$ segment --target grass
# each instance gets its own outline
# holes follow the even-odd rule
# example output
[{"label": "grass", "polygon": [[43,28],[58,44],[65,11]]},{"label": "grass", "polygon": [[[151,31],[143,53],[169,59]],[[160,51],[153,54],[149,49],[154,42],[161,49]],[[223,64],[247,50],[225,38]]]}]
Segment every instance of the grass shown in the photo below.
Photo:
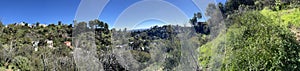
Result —
[{"label": "grass", "polygon": [[281,26],[288,27],[289,25],[290,24],[296,27],[300,27],[300,9],[296,8],[295,9],[283,10],[278,11],[274,11],[267,9],[263,9],[265,10],[260,11],[260,13],[276,22],[278,22],[274,24],[280,24]]}]

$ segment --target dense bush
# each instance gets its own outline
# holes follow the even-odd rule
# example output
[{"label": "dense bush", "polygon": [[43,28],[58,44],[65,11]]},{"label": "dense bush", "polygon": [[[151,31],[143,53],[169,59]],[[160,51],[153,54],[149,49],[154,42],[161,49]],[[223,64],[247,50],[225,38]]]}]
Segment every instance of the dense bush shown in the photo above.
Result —
[{"label": "dense bush", "polygon": [[279,22],[272,21],[259,13],[260,12],[248,12],[239,17],[237,17],[233,20],[240,21],[238,22],[234,22],[235,24],[229,30],[227,34],[228,39],[227,40],[227,46],[225,55],[230,57],[224,60],[232,61],[230,63],[225,65],[225,66],[229,71],[232,67],[233,70],[299,70],[300,63],[299,60],[300,58],[299,53],[300,49],[299,48],[299,44],[295,39],[293,35],[290,31],[290,30],[284,27],[281,27],[277,24],[273,24]]},{"label": "dense bush", "polygon": [[14,56],[13,63],[14,65],[18,67],[18,69],[22,70],[23,71],[30,71],[32,69],[30,64],[32,63],[27,59],[29,58],[21,56],[16,56],[15,58]]},{"label": "dense bush", "polygon": [[149,61],[151,57],[149,53],[139,51],[133,50],[131,50],[131,52],[134,58],[138,61],[143,63]]},{"label": "dense bush", "polygon": [[[232,25],[229,28],[226,33],[221,35],[213,41],[201,47],[200,48],[200,54],[203,56],[200,56],[199,60],[202,61],[201,64],[208,67],[215,67],[221,65],[221,70],[231,70],[235,71],[244,70],[281,70],[285,71],[298,70],[300,69],[300,57],[299,53],[300,51],[299,46],[300,48],[299,42],[296,41],[295,38],[288,28],[280,26],[279,22],[273,21],[269,18],[266,17],[258,12],[254,11],[253,13],[252,11],[233,16],[235,17],[231,20]],[[214,59],[218,56],[216,55],[223,56],[219,63],[214,63]],[[226,40],[222,39],[226,37]]]}]

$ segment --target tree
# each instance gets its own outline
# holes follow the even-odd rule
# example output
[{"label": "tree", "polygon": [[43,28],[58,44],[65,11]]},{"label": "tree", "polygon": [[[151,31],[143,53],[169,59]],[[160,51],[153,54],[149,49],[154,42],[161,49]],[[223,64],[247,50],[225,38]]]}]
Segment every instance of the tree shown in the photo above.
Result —
[{"label": "tree", "polygon": [[195,16],[199,19],[201,19],[203,17],[202,14],[203,13],[197,12],[197,16]]},{"label": "tree", "polygon": [[37,27],[41,24],[39,22],[36,22],[36,27]]},{"label": "tree", "polygon": [[0,20],[0,28],[4,26],[2,22]]},{"label": "tree", "polygon": [[219,2],[221,3],[218,3],[218,7],[222,13],[224,15],[226,11],[223,3]]},{"label": "tree", "polygon": [[96,20],[93,20],[89,21],[88,25],[89,23],[89,28],[90,26],[93,30],[94,29],[96,28],[96,24],[97,24]]},{"label": "tree", "polygon": [[107,23],[104,23],[104,30],[105,34],[109,34],[109,27]]},{"label": "tree", "polygon": [[197,21],[197,17],[192,17],[194,18],[190,19],[190,23],[193,25],[196,25]]},{"label": "tree", "polygon": [[197,23],[199,22],[196,20],[203,18],[202,13],[200,12],[196,12],[198,13],[195,13],[192,19],[191,18],[189,22],[194,26],[199,25]]},{"label": "tree", "polygon": [[100,25],[98,26],[103,28],[104,26],[104,22],[101,21],[99,24]]},{"label": "tree", "polygon": [[226,7],[226,11],[230,13],[231,13],[236,10],[238,10],[240,5],[251,6],[255,5],[254,4],[254,0],[227,0],[225,7]]},{"label": "tree", "polygon": [[60,21],[58,21],[58,25],[62,25],[62,22]]},{"label": "tree", "polygon": [[214,4],[209,4],[207,8],[206,7],[206,11],[205,15],[209,17],[211,17],[207,20],[206,24],[207,22],[207,31],[210,31],[207,33],[211,33],[211,37],[213,38],[217,36],[221,30],[225,28],[224,21],[224,17],[222,13],[218,7]]},{"label": "tree", "polygon": [[29,24],[27,23],[25,23],[25,26],[29,26]]},{"label": "tree", "polygon": [[104,23],[104,29],[108,30],[108,28],[109,28],[107,23]]}]

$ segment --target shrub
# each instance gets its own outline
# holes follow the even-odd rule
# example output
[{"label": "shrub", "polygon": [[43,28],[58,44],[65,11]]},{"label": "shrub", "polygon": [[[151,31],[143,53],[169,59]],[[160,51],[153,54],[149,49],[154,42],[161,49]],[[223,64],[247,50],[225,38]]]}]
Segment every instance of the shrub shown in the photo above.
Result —
[{"label": "shrub", "polygon": [[[221,63],[221,70],[239,71],[240,70],[281,70],[285,71],[298,70],[300,69],[300,57],[299,53],[300,51],[299,47],[300,47],[299,43],[295,40],[294,33],[293,35],[287,27],[280,26],[279,22],[274,21],[256,11],[249,12],[243,13],[235,16],[232,20],[233,25],[231,25],[225,34],[221,34],[217,39],[211,42],[219,42],[217,43],[209,43],[201,47],[200,50],[202,52],[201,55],[207,55],[198,57],[202,62],[202,66],[206,65],[209,67],[214,67]],[[222,62],[211,64],[205,62],[213,62],[217,56],[211,54],[218,54],[218,56],[225,56],[218,60],[223,60]],[[225,36],[227,40],[217,40]],[[225,48],[221,47],[224,43]]]}]

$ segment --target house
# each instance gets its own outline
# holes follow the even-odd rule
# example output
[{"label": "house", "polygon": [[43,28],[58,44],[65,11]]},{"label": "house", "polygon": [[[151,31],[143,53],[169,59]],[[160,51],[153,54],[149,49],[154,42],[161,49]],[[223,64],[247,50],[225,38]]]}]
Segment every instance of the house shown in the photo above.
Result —
[{"label": "house", "polygon": [[133,44],[135,42],[130,42],[128,43]]},{"label": "house", "polygon": [[34,47],[34,51],[38,51],[38,47],[39,41],[32,41],[32,46]]},{"label": "house", "polygon": [[69,46],[67,47],[73,49],[72,45],[71,47],[71,42],[69,41],[67,41],[63,43],[67,46]]},{"label": "house", "polygon": [[38,27],[47,27],[47,25],[45,24],[39,24]]},{"label": "house", "polygon": [[24,23],[20,23],[17,25],[24,26],[26,25]]},{"label": "house", "polygon": [[47,45],[49,48],[53,48],[53,41],[51,40],[46,40]]},{"label": "house", "polygon": [[115,47],[119,48],[123,48],[123,46],[122,45],[118,45]]},{"label": "house", "polygon": [[143,47],[141,47],[141,50],[144,51],[146,49]]},{"label": "house", "polygon": [[20,22],[22,23],[15,23],[15,26],[25,26],[25,22]]}]

